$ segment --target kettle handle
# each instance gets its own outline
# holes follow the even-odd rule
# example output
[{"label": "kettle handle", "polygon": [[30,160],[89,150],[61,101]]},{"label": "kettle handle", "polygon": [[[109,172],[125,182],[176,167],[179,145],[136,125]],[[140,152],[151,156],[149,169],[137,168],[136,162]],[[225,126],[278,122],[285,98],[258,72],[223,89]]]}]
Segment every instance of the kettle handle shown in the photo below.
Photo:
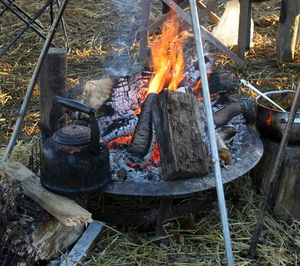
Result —
[{"label": "kettle handle", "polygon": [[73,111],[77,111],[85,113],[89,115],[91,126],[91,134],[90,147],[91,151],[95,153],[99,153],[100,151],[100,142],[99,144],[100,136],[99,127],[95,114],[96,112],[94,108],[90,107],[79,102],[71,99],[67,99],[56,95],[52,97],[52,101],[55,103],[65,107]]}]

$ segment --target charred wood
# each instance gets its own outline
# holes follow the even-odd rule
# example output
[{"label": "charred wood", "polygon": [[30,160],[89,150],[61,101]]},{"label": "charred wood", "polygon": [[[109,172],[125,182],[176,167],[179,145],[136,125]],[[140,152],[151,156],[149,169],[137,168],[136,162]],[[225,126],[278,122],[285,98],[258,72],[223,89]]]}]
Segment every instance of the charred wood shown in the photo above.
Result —
[{"label": "charred wood", "polygon": [[139,108],[145,99],[147,94],[149,81],[153,73],[147,72],[141,72],[134,75],[119,78],[119,79],[113,87],[111,95],[97,110],[98,117],[105,119],[106,117],[109,119],[113,119],[130,115],[133,115],[135,111]]},{"label": "charred wood", "polygon": [[129,146],[127,150],[129,152],[135,155],[140,157],[144,157],[147,154],[151,144],[152,138],[152,106],[153,100],[156,95],[157,94],[152,93],[148,95],[146,99],[142,105],[141,112],[139,118],[133,137],[132,141]]},{"label": "charred wood", "polygon": [[218,128],[221,126],[226,124],[227,123],[234,117],[241,114],[242,112],[242,108],[240,104],[238,103],[231,103],[220,110],[214,113],[214,115],[213,115],[216,128]]},{"label": "charred wood", "polygon": [[170,180],[200,176],[207,174],[209,164],[207,150],[205,146],[203,133],[200,129],[201,127],[200,122],[201,118],[198,103],[194,96],[190,94],[177,92],[166,90],[155,97],[152,110],[153,112],[153,117],[161,159],[163,178],[166,180]]},{"label": "charred wood", "polygon": [[106,142],[108,142],[114,139],[127,136],[132,136],[138,122],[138,116],[136,115],[130,115],[130,116],[118,119],[111,121],[108,125],[104,125],[107,123],[105,121],[99,120],[99,122],[101,133],[102,139]]}]

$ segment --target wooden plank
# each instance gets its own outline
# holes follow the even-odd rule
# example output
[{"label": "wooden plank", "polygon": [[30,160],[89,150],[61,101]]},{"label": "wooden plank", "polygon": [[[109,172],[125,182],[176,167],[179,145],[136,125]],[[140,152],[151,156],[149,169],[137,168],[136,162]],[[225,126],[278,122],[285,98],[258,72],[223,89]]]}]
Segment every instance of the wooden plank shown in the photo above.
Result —
[{"label": "wooden plank", "polygon": [[294,53],[296,48],[299,29],[299,25],[300,1],[290,0],[281,0],[281,7],[280,16],[277,35],[277,44],[276,48],[277,52],[277,60],[283,62],[292,62],[294,58]]},{"label": "wooden plank", "polygon": [[143,0],[142,3],[141,22],[140,41],[140,59],[141,61],[145,59],[147,55],[148,41],[148,29],[149,25],[150,7],[150,0]]},{"label": "wooden plank", "polygon": [[49,51],[44,61],[40,76],[40,126],[41,130],[42,142],[52,136],[54,132],[63,126],[63,122],[61,118],[63,117],[65,110],[62,106],[54,104],[53,105],[52,98],[55,94],[64,98],[67,86],[67,62],[66,58],[67,50],[60,48],[49,48]]},{"label": "wooden plank", "polygon": [[250,40],[251,20],[251,1],[249,0],[239,0],[240,4],[239,28],[238,35],[238,51],[237,53],[240,58],[244,60],[245,55],[245,51],[250,49]]},{"label": "wooden plank", "polygon": [[[216,38],[207,30],[202,26],[200,24],[202,37],[211,43],[216,47],[222,52],[232,59],[232,60],[240,66],[244,66],[245,62],[235,54]],[[171,0],[161,0],[168,5],[173,9],[174,9],[177,14],[182,17],[182,19],[190,25],[192,25],[192,20],[190,15],[188,14],[181,8]]]},{"label": "wooden plank", "polygon": [[66,197],[59,195],[53,193],[45,189],[40,183],[39,179],[36,175],[23,165],[18,162],[8,160],[6,163],[0,163],[0,173],[12,180],[20,181],[24,194],[26,195],[38,204],[56,218],[63,224],[67,226],[72,226],[83,223],[88,223],[92,221],[91,214],[79,205],[74,201]]},{"label": "wooden plank", "polygon": [[87,254],[97,237],[101,231],[104,225],[104,223],[97,221],[93,221],[88,227],[87,229],[72,249],[70,253],[68,255],[60,265],[61,266],[75,266],[80,264],[86,258]]},{"label": "wooden plank", "polygon": [[[199,18],[204,17],[207,15],[209,15],[211,10],[215,9],[218,5],[218,0],[217,0],[215,1],[214,1],[205,8],[206,9],[199,10],[198,14],[199,16]],[[156,29],[158,27],[162,25],[168,18],[168,14],[165,14],[159,19],[152,23],[149,27],[149,33],[153,33]],[[186,1],[180,4],[179,6],[183,8],[184,8],[184,6],[189,4],[189,1],[187,0]],[[185,27],[182,27],[181,31],[185,30]],[[201,4],[199,3],[198,3],[199,5]]]},{"label": "wooden plank", "polygon": [[[197,1],[197,4],[198,8],[202,9],[204,11],[208,12],[208,16],[212,22],[217,23],[218,23],[220,19],[215,13],[214,13],[210,11],[216,7],[212,7],[215,2],[218,3],[218,1],[215,1],[207,6],[206,5],[201,2],[203,1]],[[200,13],[202,11],[199,11],[199,17],[201,16]]]},{"label": "wooden plank", "polygon": [[[292,216],[294,218],[300,219],[300,174],[299,176],[300,167],[299,163],[300,157],[300,145],[292,145],[287,147],[287,148],[283,162],[279,172],[279,181],[275,190],[272,201],[274,206],[274,211],[279,217],[288,219]],[[267,190],[270,174],[273,168],[273,164],[279,149],[279,143],[269,140],[263,139],[264,149],[264,153],[262,159],[254,169],[253,171],[256,182],[263,193]]]}]

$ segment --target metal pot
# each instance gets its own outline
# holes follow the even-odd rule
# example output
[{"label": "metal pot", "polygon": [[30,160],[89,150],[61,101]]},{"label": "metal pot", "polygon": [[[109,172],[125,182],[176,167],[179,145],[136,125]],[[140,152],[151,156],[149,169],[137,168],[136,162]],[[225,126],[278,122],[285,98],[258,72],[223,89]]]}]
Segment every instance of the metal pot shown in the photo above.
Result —
[{"label": "metal pot", "polygon": [[[263,137],[272,140],[276,141],[280,141],[283,135],[284,130],[287,124],[289,112],[285,112],[273,109],[264,105],[265,101],[260,95],[256,99],[257,106],[256,123],[257,128]],[[289,140],[289,144],[300,144],[300,112],[297,112],[292,129]],[[291,90],[285,90],[281,91],[271,91],[264,94],[276,101],[276,99],[282,99],[282,97],[288,97],[292,99],[294,97],[295,91]]]}]

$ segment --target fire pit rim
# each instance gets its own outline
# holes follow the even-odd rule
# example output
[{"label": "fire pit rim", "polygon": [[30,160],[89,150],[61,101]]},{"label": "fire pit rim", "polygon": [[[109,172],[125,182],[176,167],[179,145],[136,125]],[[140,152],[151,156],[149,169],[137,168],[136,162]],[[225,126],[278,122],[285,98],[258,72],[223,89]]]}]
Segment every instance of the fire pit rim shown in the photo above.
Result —
[{"label": "fire pit rim", "polygon": [[[102,193],[117,195],[138,196],[172,197],[187,196],[215,187],[215,182],[214,173],[211,173],[204,177],[197,177],[185,179],[170,181],[137,182],[122,180],[124,181],[115,180],[111,180],[109,184],[103,188]],[[263,152],[263,145],[256,131],[248,126],[246,128],[248,132],[246,134],[248,142],[243,143],[244,149],[239,154],[240,159],[225,168],[222,168],[222,176],[224,184],[234,180],[239,177],[240,177],[249,171],[258,163],[262,156]]]}]

